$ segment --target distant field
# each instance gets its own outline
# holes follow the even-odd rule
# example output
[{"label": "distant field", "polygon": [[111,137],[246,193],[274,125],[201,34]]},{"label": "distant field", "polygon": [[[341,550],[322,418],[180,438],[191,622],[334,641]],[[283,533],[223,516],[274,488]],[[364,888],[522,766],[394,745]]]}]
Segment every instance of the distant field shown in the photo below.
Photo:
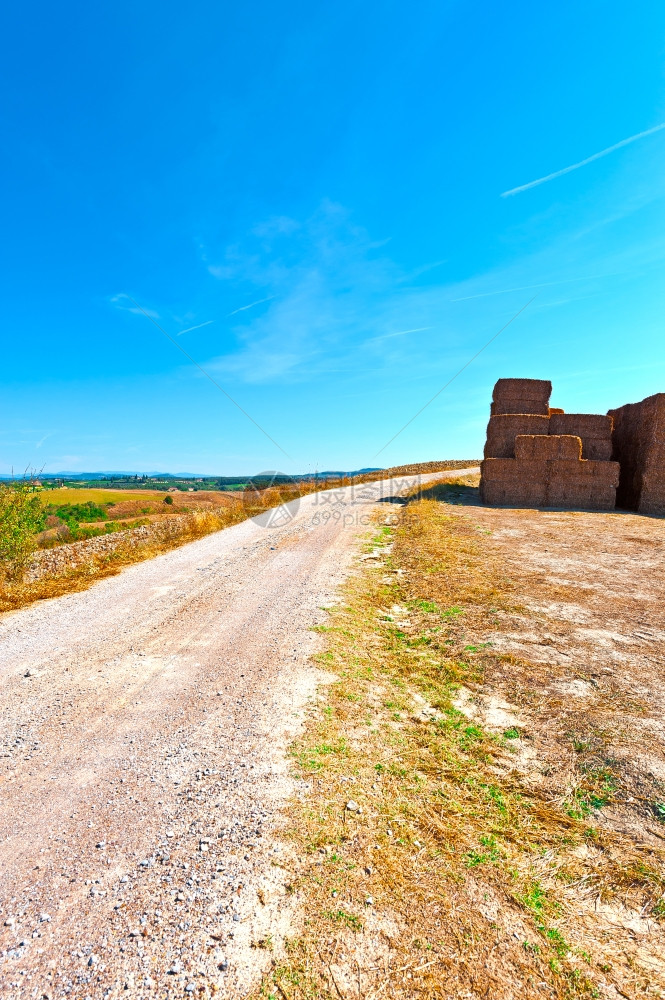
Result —
[{"label": "distant field", "polygon": [[152,500],[156,498],[163,498],[165,494],[163,491],[153,490],[135,491],[119,490],[64,488],[65,489],[43,490],[38,494],[44,505],[51,504],[59,505],[67,503],[80,504],[91,502],[99,504],[108,503],[122,503],[128,500],[135,500],[141,497]]}]

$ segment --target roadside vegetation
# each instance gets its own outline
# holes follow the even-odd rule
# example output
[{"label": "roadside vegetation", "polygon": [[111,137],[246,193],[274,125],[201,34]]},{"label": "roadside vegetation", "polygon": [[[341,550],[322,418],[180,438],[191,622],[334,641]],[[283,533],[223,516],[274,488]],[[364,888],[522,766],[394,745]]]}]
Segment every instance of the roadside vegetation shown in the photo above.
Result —
[{"label": "roadside vegetation", "polygon": [[618,918],[605,922],[598,910],[626,907],[656,928],[665,914],[662,853],[607,828],[598,817],[617,789],[613,770],[585,755],[589,746],[570,748],[578,770],[572,797],[556,798],[547,785],[526,781],[524,770],[525,741],[517,724],[489,728],[469,704],[514,657],[501,655],[478,638],[504,614],[522,613],[514,585],[470,509],[458,506],[475,487],[472,479],[433,488],[397,513],[383,515],[365,551],[362,570],[346,585],[341,606],[330,609],[319,665],[334,676],[291,751],[301,791],[291,807],[284,835],[292,846],[294,860],[287,889],[298,897],[303,921],[297,935],[275,953],[271,970],[256,996],[289,1000],[394,997],[614,997],[662,996],[662,969],[635,937]]},{"label": "roadside vegetation", "polygon": [[36,536],[43,523],[43,513],[40,499],[32,490],[27,480],[9,483],[0,483],[0,562],[8,579],[15,580],[21,577],[25,567],[36,546]]}]

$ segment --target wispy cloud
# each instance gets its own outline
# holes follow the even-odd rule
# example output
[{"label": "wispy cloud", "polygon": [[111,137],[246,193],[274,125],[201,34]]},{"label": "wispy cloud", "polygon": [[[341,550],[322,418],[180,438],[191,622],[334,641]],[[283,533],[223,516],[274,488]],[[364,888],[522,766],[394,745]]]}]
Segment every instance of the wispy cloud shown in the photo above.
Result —
[{"label": "wispy cloud", "polygon": [[[234,280],[252,304],[270,297],[275,300],[269,310],[234,310],[237,322],[219,355],[205,359],[206,368],[238,383],[272,385],[317,384],[326,392],[326,380],[336,375],[345,380],[344,390],[357,384],[370,393],[397,380],[437,378],[453,365],[461,367],[480,330],[490,331],[502,317],[501,296],[543,290],[537,306],[530,310],[528,321],[531,326],[553,305],[551,291],[579,289],[581,294],[598,291],[599,283],[606,290],[616,274],[622,281],[662,262],[665,240],[659,236],[656,246],[618,244],[603,230],[603,241],[597,241],[596,231],[572,231],[536,253],[527,254],[505,266],[462,280],[419,283],[406,268],[386,254],[375,252],[371,238],[340,207],[324,203],[311,217],[302,221],[278,246],[259,245],[253,232],[240,244],[218,250],[216,256],[232,265]],[[509,351],[517,331],[500,344],[500,352]],[[489,364],[493,353],[478,361],[479,365]],[[255,301],[247,286],[253,286],[260,299]],[[626,212],[632,211],[632,203],[624,206]]]},{"label": "wispy cloud", "polygon": [[240,307],[227,314],[229,317],[248,310],[258,305],[270,301],[275,297],[272,295],[258,300],[257,300],[249,304]]},{"label": "wispy cloud", "polygon": [[443,259],[421,265],[408,272],[405,276],[405,280],[410,281],[418,277],[447,263],[448,263],[448,258]]},{"label": "wispy cloud", "polygon": [[515,195],[572,172],[638,140],[665,129],[665,122],[654,127],[629,137],[578,162],[535,180],[506,191],[501,194],[503,198]]},{"label": "wispy cloud", "polygon": [[[215,322],[214,320],[211,320],[185,329],[178,332],[177,337],[182,335],[204,327],[211,324]],[[136,312],[136,309],[132,311]]]},{"label": "wispy cloud", "polygon": [[380,335],[371,339],[372,344],[373,343],[406,335],[419,332],[423,332],[432,329],[431,325],[422,327],[412,328]]},{"label": "wispy cloud", "polygon": [[296,220],[287,216],[274,216],[269,219],[255,226],[253,231],[255,235],[265,238],[272,238],[285,235],[287,236],[291,235],[299,229],[300,223]]}]

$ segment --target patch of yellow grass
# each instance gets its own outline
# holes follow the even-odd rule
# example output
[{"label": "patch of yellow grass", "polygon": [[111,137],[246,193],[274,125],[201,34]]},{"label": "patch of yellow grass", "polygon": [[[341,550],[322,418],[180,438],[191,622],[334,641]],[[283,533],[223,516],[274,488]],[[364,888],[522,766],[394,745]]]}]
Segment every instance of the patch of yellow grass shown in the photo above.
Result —
[{"label": "patch of yellow grass", "polygon": [[142,498],[153,501],[166,495],[163,491],[151,490],[123,490],[75,488],[42,489],[37,494],[44,505],[77,504],[92,502],[97,504],[112,503],[121,503],[130,500],[138,500]]},{"label": "patch of yellow grass", "polygon": [[8,579],[0,580],[0,612],[14,610],[39,600],[50,599],[68,593],[84,590],[99,580],[118,573],[126,566],[149,559],[244,519],[243,515],[237,507],[219,513],[197,512],[172,518],[177,524],[177,531],[166,538],[160,537],[158,531],[142,540],[118,534],[118,544],[113,551],[102,555],[90,553],[85,562],[60,574],[47,576],[33,582],[15,581]]}]

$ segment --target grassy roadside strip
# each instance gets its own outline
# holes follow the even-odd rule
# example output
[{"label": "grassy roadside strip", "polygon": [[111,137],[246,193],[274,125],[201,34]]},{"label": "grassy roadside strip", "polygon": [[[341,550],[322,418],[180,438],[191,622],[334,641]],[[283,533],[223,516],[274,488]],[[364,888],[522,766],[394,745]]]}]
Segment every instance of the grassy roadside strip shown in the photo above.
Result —
[{"label": "grassy roadside strip", "polygon": [[611,936],[575,912],[583,889],[606,899],[617,893],[658,916],[663,882],[634,849],[593,826],[593,816],[572,815],[522,783],[513,765],[513,733],[492,734],[463,714],[457,705],[460,689],[480,689],[498,657],[473,641],[474,627],[486,623],[497,609],[515,607],[510,585],[487,555],[472,517],[454,510],[440,499],[454,500],[455,486],[441,486],[439,499],[421,500],[385,518],[368,544],[364,568],[347,583],[344,606],[331,610],[320,664],[335,677],[293,748],[295,770],[308,791],[292,805],[286,834],[299,861],[289,886],[300,902],[304,920],[298,937],[287,942],[256,996],[276,998],[425,997],[573,997],[662,995],[640,965],[617,954]]}]

